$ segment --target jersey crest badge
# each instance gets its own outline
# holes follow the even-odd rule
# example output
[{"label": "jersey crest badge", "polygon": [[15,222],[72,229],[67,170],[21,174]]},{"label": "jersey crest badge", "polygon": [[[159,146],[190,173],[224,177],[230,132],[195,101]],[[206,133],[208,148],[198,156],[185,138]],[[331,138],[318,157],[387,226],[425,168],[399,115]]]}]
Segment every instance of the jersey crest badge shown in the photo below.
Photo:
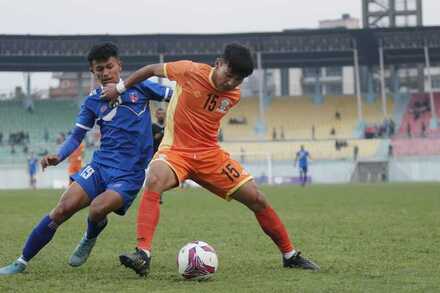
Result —
[{"label": "jersey crest badge", "polygon": [[230,99],[223,99],[220,104],[217,110],[218,112],[225,113],[228,109],[231,103],[229,100]]},{"label": "jersey crest badge", "polygon": [[136,103],[138,100],[139,99],[137,93],[135,92],[129,92],[129,98],[132,103]]}]

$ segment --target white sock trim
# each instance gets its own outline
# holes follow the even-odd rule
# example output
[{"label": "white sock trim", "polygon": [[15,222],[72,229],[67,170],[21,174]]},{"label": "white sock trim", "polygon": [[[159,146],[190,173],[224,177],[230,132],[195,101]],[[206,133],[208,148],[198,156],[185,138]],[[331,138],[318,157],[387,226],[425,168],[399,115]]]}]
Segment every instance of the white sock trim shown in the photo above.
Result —
[{"label": "white sock trim", "polygon": [[142,251],[146,253],[148,257],[151,257],[151,252],[150,251],[145,249],[141,249]]},{"label": "white sock trim", "polygon": [[283,256],[285,259],[288,259],[297,254],[297,251],[295,250],[290,251],[292,252],[284,253]]},{"label": "white sock trim", "polygon": [[16,260],[26,266],[28,265],[28,262],[23,259],[23,256],[21,256]]}]

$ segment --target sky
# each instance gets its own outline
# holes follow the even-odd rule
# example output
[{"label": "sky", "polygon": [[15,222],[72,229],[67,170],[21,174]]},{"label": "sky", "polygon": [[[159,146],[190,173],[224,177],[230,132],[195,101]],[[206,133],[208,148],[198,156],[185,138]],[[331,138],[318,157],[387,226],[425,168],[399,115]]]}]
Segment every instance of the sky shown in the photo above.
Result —
[{"label": "sky", "polygon": [[[287,28],[317,28],[319,20],[339,18],[343,13],[348,13],[352,16],[361,19],[361,0],[308,0],[304,1],[294,0],[225,0],[221,1],[193,0],[158,0],[154,1],[138,0],[126,0],[122,1],[110,0],[41,0],[37,1],[25,0],[0,0],[0,34],[42,34],[46,35],[73,34],[148,34],[171,33],[224,33],[280,31]],[[440,8],[440,0],[423,0],[424,20],[424,25],[440,25],[440,21],[436,16]],[[0,94],[18,85],[24,85],[23,73],[0,73]],[[36,73],[32,75],[33,89],[39,89],[54,85],[49,74]]]}]

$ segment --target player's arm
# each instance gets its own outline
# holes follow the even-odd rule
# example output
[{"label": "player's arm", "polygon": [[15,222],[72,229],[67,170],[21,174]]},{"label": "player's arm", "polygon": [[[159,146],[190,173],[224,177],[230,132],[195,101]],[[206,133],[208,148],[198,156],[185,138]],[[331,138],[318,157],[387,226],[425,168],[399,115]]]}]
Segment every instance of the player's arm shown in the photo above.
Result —
[{"label": "player's arm", "polygon": [[145,80],[139,84],[141,88],[144,92],[145,96],[153,100],[159,101],[162,102],[169,102],[172,96],[173,92],[173,90],[169,87],[164,86],[158,83],[149,80]]},{"label": "player's arm", "polygon": [[154,76],[159,77],[166,77],[165,75],[164,64],[159,63],[157,64],[153,64],[145,66],[138,70],[132,74],[124,81],[121,80],[118,84],[109,84],[105,86],[102,92],[101,97],[105,97],[112,100],[115,99],[128,88],[129,88],[149,78]]},{"label": "player's arm", "polygon": [[84,138],[87,131],[86,129],[77,126],[73,129],[72,133],[63,144],[56,155],[47,155],[42,158],[41,161],[42,170],[44,171],[46,167],[51,166],[55,166],[64,160],[72,153],[76,150],[81,143]]},{"label": "player's arm", "polygon": [[41,161],[42,170],[49,166],[56,166],[71,154],[80,144],[84,138],[88,130],[92,129],[94,125],[96,116],[94,112],[87,106],[88,100],[86,99],[85,103],[81,107],[80,112],[77,117],[76,127],[73,129],[72,133],[63,144],[56,155],[48,155],[42,158]]}]

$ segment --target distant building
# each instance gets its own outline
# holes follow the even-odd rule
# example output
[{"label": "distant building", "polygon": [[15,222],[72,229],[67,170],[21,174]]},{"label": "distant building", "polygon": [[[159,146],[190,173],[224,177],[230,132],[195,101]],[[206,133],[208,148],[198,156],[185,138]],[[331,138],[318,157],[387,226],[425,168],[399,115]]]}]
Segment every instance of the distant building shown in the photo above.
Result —
[{"label": "distant building", "polygon": [[355,29],[359,29],[360,27],[360,20],[356,18],[351,17],[350,14],[343,14],[341,18],[340,19],[320,20],[319,23],[319,28],[321,29],[340,28]]},{"label": "distant building", "polygon": [[[60,72],[62,73],[53,73],[52,78],[58,80],[58,87],[51,87],[49,90],[49,98],[54,99],[64,99],[69,98],[74,99],[80,97],[82,98],[88,95],[91,89],[96,87],[96,83],[92,74],[90,73]],[[121,76],[122,78],[126,78],[131,72],[123,72]],[[152,78],[152,80],[157,81],[157,78]],[[172,83],[167,83],[165,84],[169,85]]]},{"label": "distant building", "polygon": [[[77,98],[88,94],[91,88],[92,78],[90,74],[82,73],[64,72],[62,73],[53,73],[53,79],[57,79],[59,84],[58,87],[51,87],[49,90],[49,98],[54,99],[73,98]],[[81,78],[81,88],[79,85],[79,81]]]}]

